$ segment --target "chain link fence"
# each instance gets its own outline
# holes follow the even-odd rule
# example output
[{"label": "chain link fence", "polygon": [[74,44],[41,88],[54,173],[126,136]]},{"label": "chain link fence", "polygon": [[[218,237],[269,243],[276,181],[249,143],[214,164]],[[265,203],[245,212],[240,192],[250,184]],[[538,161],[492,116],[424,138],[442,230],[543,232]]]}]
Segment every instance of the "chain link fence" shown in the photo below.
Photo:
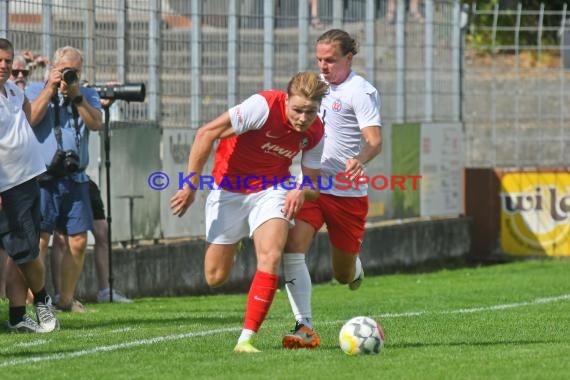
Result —
[{"label": "chain link fence", "polygon": [[[408,17],[405,0],[396,0],[397,17],[393,20],[387,19],[387,0],[320,1],[317,15],[311,15],[309,0],[207,0],[203,1],[161,0],[0,0],[0,8],[5,9],[0,16],[0,34],[12,40],[18,50],[29,50],[50,57],[59,46],[73,45],[85,53],[84,79],[99,84],[109,81],[146,83],[147,97],[145,104],[130,103],[124,106],[123,118],[130,122],[155,121],[163,128],[196,128],[251,94],[265,88],[284,88],[289,78],[297,71],[316,68],[313,51],[316,38],[327,28],[336,27],[345,29],[354,35],[361,44],[361,51],[355,58],[354,69],[368,78],[381,90],[384,120],[409,121],[458,120],[459,70],[458,64],[459,40],[458,28],[459,6],[456,0],[426,0],[421,7],[425,22]],[[311,23],[312,16],[318,16],[322,25],[314,27]],[[37,72],[33,79],[41,79],[43,74]]]},{"label": "chain link fence", "polygon": [[[169,199],[175,191],[174,185],[166,191],[153,191],[147,184],[149,174],[161,170],[172,175],[186,170],[187,156],[197,128],[255,92],[271,88],[284,88],[292,75],[301,70],[318,70],[314,55],[315,40],[328,28],[342,28],[352,34],[361,46],[353,61],[353,69],[373,83],[381,93],[385,139],[384,152],[367,167],[370,175],[391,173],[390,128],[406,123],[458,123],[461,117],[461,43],[460,24],[461,12],[459,0],[425,0],[420,2],[421,17],[411,17],[406,0],[395,0],[394,17],[389,17],[388,0],[320,0],[316,14],[311,14],[310,0],[73,0],[0,0],[0,35],[12,39],[17,50],[28,50],[50,57],[57,48],[68,44],[81,49],[85,56],[83,79],[95,84],[116,81],[122,83],[145,83],[147,96],[143,103],[122,103],[111,113],[112,147],[109,162],[122,164],[121,169],[111,169],[113,238],[119,240],[148,239],[184,236],[200,236],[203,232],[202,212],[191,213],[182,223],[169,212]],[[377,219],[391,218],[391,192],[376,191],[371,194],[371,204]],[[103,168],[95,168],[89,174],[105,189],[106,179],[101,176]],[[207,192],[202,191],[192,208],[199,210],[203,207]],[[102,155],[91,154],[91,163],[102,162]],[[44,72],[36,71],[32,79],[43,80]],[[139,200],[129,208],[129,196]],[[90,150],[101,154],[100,145]],[[91,139],[91,143],[98,144],[99,139]]]},{"label": "chain link fence", "polygon": [[[545,167],[568,167],[570,160],[570,20],[566,4],[557,10],[545,10],[544,3],[540,9],[526,9],[520,1],[514,9],[501,9],[498,5],[490,10],[479,10],[474,2],[470,11],[471,15],[468,32],[472,37],[480,33],[490,36],[488,42],[483,43],[474,38],[468,39],[465,57],[464,100],[464,118],[467,141],[467,167],[505,167],[510,168]],[[492,22],[483,27],[482,18],[486,18]],[[555,25],[544,23],[547,18],[554,21]]]}]

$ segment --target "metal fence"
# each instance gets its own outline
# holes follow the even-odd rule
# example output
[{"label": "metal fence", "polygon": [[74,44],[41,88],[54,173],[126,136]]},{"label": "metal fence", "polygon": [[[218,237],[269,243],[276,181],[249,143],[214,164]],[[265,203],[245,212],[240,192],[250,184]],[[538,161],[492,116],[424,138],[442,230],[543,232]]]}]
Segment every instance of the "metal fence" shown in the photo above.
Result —
[{"label": "metal fence", "polygon": [[[0,0],[0,36],[6,36],[13,41],[17,50],[29,50],[51,57],[56,48],[69,44],[81,49],[85,56],[83,77],[91,83],[120,82],[145,82],[147,97],[144,103],[121,104],[111,123],[113,138],[110,160],[116,169],[111,170],[113,235],[114,240],[129,240],[131,232],[138,239],[185,236],[200,236],[203,232],[203,212],[190,213],[182,222],[170,214],[168,204],[174,191],[152,191],[147,184],[149,174],[158,170],[171,174],[185,171],[187,156],[196,128],[257,91],[270,88],[284,88],[292,74],[302,70],[317,70],[314,55],[314,44],[319,35],[329,28],[344,28],[360,42],[360,52],[354,57],[353,69],[367,78],[380,90],[386,143],[383,154],[368,166],[369,175],[391,173],[390,124],[406,122],[459,122],[461,117],[460,44],[460,0],[425,0],[421,2],[422,21],[409,16],[405,0],[396,0],[396,17],[391,21],[387,16],[387,0],[319,0],[318,16],[324,28],[312,26],[309,0],[169,0]],[[389,218],[390,197],[381,192],[374,192],[370,202],[382,205],[377,214]],[[199,194],[193,209],[201,210],[207,194],[204,190]],[[36,72],[33,79],[41,80],[44,73]],[[136,199],[133,209],[129,208],[131,198]],[[97,162],[96,154],[91,154],[92,164]],[[89,173],[96,179],[98,168]],[[101,152],[100,146],[89,151]]]},{"label": "metal fence", "polygon": [[[511,167],[515,168],[561,166],[568,168],[570,161],[570,18],[566,5],[556,10],[546,10],[544,4],[538,9],[525,9],[521,2],[513,9],[502,9],[497,5],[492,10],[479,10],[473,2],[468,32],[471,38],[467,38],[465,60],[464,99],[464,118],[467,141],[467,165],[471,167]],[[484,33],[491,38],[487,44],[473,38],[478,33]],[[483,27],[482,18],[486,18],[492,22]]]},{"label": "metal fence", "polygon": [[[5,35],[13,41],[18,49],[25,49],[51,56],[56,48],[69,44],[81,49],[85,55],[85,79],[99,83],[114,80],[121,82],[145,82],[147,86],[147,101],[143,104],[126,104],[124,116],[127,121],[156,121],[162,128],[179,127],[196,128],[254,92],[267,88],[284,88],[291,75],[300,70],[316,69],[313,50],[316,38],[323,30],[312,27],[309,0],[206,0],[202,1],[162,0],[0,0],[0,35]],[[356,56],[354,68],[372,81],[381,91],[384,104],[383,112],[385,120],[410,121],[457,120],[459,116],[459,54],[459,0],[425,0],[422,7],[426,22],[419,23],[406,15],[406,0],[397,0],[397,16],[393,23],[386,19],[387,0],[320,0],[318,14],[325,27],[341,27],[354,34],[361,44],[361,52]]]}]

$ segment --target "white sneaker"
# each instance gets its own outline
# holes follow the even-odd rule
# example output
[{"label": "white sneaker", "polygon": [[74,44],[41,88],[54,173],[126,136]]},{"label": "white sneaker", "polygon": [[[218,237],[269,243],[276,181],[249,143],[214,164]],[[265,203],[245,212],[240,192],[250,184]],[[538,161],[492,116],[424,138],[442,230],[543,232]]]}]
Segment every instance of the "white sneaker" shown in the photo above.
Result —
[{"label": "white sneaker", "polygon": [[29,316],[24,314],[23,320],[18,323],[12,326],[8,321],[6,324],[7,328],[10,332],[31,333],[45,333],[49,332],[42,327]]},{"label": "white sneaker", "polygon": [[[112,298],[114,303],[129,303],[134,302],[113,288]],[[105,303],[109,302],[110,294],[110,290],[111,289],[107,288],[98,292],[97,297],[97,302],[101,303]]]},{"label": "white sneaker", "polygon": [[54,314],[54,310],[52,304],[52,300],[48,294],[43,302],[39,302],[34,305],[38,323],[46,332],[50,332],[59,329],[59,322]]}]

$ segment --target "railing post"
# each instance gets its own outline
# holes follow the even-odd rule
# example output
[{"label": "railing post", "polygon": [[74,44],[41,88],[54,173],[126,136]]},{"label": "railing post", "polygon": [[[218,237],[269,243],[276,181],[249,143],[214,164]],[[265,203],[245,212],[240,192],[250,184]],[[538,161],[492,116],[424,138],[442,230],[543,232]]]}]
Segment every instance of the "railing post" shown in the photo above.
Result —
[{"label": "railing post", "polygon": [[238,38],[239,34],[238,23],[238,17],[239,13],[237,0],[229,0],[228,11],[228,26],[227,37],[228,41],[227,54],[227,60],[228,64],[227,71],[227,94],[228,108],[237,104],[238,85],[239,47]]},{"label": "railing post", "polygon": [[8,0],[0,0],[0,37],[5,38],[9,37],[7,36],[9,21],[9,4]]},{"label": "railing post", "polygon": [[161,52],[161,37],[160,33],[161,11],[161,0],[150,0],[150,8],[149,38],[149,46],[148,63],[149,79],[147,95],[148,95],[148,115],[150,120],[159,121],[160,115],[160,70],[161,66],[160,62]]},{"label": "railing post", "polygon": [[264,89],[272,89],[274,85],[274,72],[275,68],[274,61],[275,46],[274,31],[274,10],[275,4],[274,0],[266,0],[264,3],[264,10],[263,14],[264,18],[264,30],[263,59]]},{"label": "railing post", "polygon": [[201,121],[201,110],[202,88],[201,83],[202,77],[201,73],[202,61],[202,57],[201,42],[202,38],[201,29],[202,1],[191,1],[191,20],[192,24],[191,29],[191,38],[190,42],[191,48],[190,50],[191,54],[191,113],[190,117],[191,121],[191,129],[197,129],[200,125]]}]

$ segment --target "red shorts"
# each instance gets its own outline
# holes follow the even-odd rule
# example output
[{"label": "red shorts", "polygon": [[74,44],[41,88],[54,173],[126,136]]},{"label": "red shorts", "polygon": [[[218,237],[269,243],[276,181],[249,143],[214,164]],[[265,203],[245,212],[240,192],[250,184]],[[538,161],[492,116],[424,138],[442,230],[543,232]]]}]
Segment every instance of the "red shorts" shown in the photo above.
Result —
[{"label": "red shorts", "polygon": [[364,237],[366,219],[368,211],[368,197],[343,197],[327,194],[322,194],[314,201],[309,201],[304,203],[303,207],[295,218],[309,223],[317,232],[325,224],[326,224],[330,240],[333,246],[343,251],[356,254],[360,252],[363,237]]}]

